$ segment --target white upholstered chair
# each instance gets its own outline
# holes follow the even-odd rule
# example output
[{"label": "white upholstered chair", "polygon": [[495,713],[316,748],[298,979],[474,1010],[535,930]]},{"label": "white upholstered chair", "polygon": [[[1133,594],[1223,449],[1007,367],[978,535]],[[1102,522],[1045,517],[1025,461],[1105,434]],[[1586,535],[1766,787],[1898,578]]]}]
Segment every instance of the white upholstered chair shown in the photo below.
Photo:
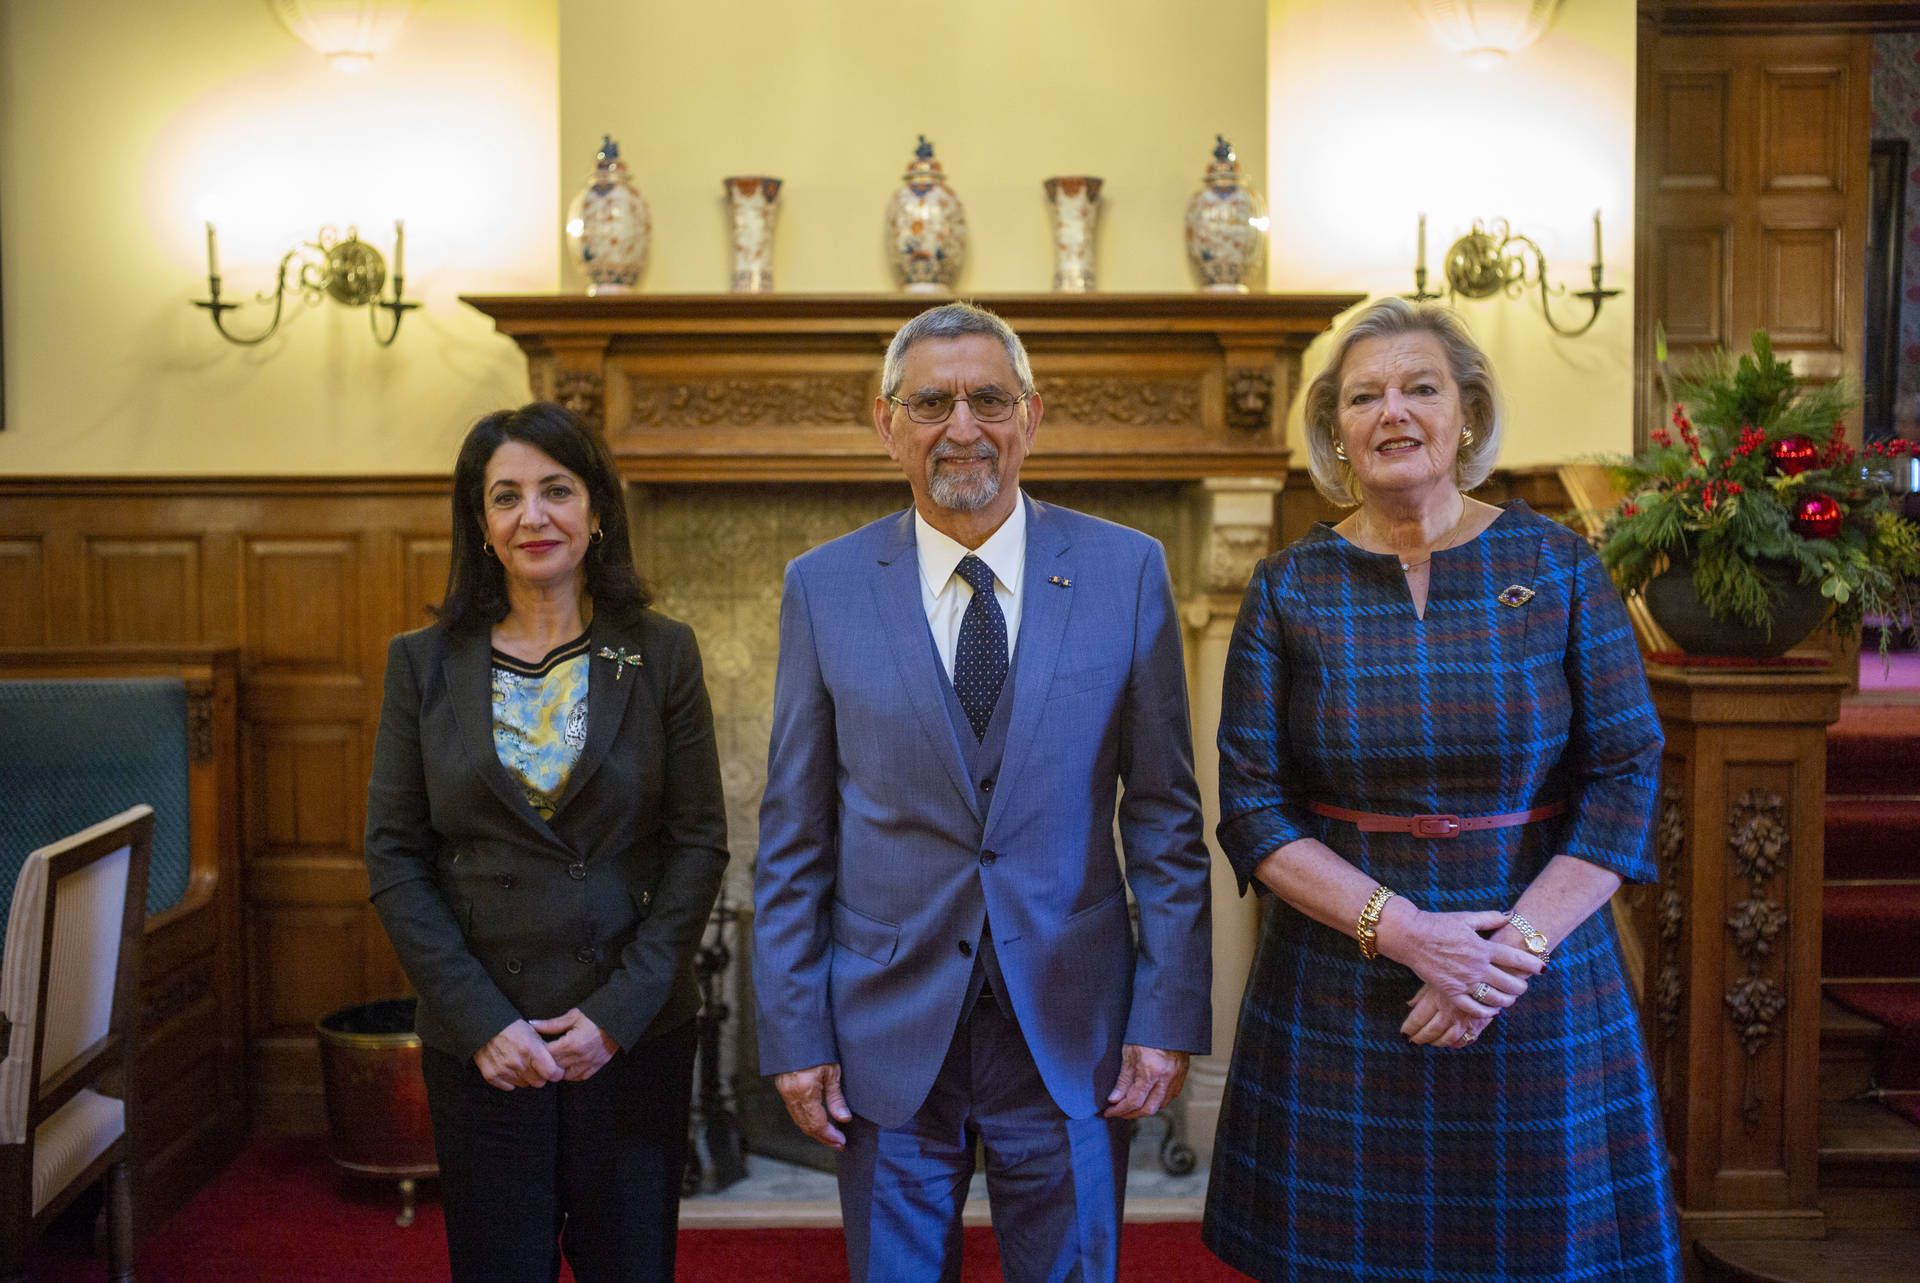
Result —
[{"label": "white upholstered chair", "polygon": [[109,1273],[115,1283],[133,1278],[129,1127],[123,1100],[102,1092],[102,1076],[117,1068],[120,1083],[131,1077],[153,810],[143,804],[29,855],[16,883],[0,970],[0,1281],[25,1277],[27,1247],[53,1218],[92,1183],[106,1176]]}]

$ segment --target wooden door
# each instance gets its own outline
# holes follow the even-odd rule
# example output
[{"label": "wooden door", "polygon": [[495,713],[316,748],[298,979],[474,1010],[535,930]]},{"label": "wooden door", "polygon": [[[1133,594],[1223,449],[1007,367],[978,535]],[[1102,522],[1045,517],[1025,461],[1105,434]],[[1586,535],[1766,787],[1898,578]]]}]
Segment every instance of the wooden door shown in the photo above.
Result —
[{"label": "wooden door", "polygon": [[1667,399],[1655,373],[1655,326],[1663,326],[1672,360],[1683,361],[1718,347],[1743,352],[1754,328],[1769,330],[1777,352],[1807,378],[1859,380],[1862,372],[1872,36],[1864,33],[1673,34],[1643,31],[1638,135],[1637,368],[1636,446],[1665,416]]}]

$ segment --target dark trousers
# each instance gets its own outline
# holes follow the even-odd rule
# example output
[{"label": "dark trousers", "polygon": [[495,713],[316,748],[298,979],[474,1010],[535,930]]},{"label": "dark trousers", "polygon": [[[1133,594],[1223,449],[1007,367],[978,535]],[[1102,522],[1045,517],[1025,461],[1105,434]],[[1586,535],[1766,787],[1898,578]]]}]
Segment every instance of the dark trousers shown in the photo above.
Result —
[{"label": "dark trousers", "polygon": [[976,1138],[985,1152],[987,1193],[1004,1276],[1011,1283],[1111,1283],[1116,1273],[1130,1121],[1067,1118],[1048,1093],[1019,1027],[992,998],[982,996],[962,1020],[927,1101],[901,1128],[884,1129],[858,1115],[844,1129],[848,1140],[837,1165],[851,1276],[856,1283],[945,1283],[960,1279],[963,1208],[973,1167]]},{"label": "dark trousers", "polygon": [[697,1021],[618,1053],[589,1080],[502,1091],[487,1084],[474,1063],[426,1047],[422,1059],[440,1171],[452,1276],[456,1283],[538,1283],[559,1278],[562,1250],[579,1283],[667,1283],[673,1277],[681,1181],[685,1170]]}]

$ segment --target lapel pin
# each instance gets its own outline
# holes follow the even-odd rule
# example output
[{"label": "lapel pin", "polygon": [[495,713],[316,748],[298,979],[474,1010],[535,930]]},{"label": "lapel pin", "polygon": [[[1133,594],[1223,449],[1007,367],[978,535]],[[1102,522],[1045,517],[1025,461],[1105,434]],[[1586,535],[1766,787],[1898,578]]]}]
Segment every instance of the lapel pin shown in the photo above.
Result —
[{"label": "lapel pin", "polygon": [[629,654],[624,647],[617,650],[604,646],[594,653],[598,657],[614,660],[616,669],[616,682],[622,678],[627,666],[641,667],[644,661],[639,653]]},{"label": "lapel pin", "polygon": [[1519,584],[1512,584],[1498,594],[1497,599],[1501,604],[1511,608],[1519,608],[1531,600],[1536,594],[1533,589]]},{"label": "lapel pin", "polygon": [[1072,588],[1072,580],[1056,575],[1048,577],[1048,582],[1053,585],[1064,588]]}]

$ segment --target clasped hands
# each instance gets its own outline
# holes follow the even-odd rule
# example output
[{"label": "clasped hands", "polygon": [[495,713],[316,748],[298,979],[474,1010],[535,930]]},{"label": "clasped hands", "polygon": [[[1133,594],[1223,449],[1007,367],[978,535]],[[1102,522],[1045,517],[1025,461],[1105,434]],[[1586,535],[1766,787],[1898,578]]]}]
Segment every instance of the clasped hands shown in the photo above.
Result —
[{"label": "clasped hands", "polygon": [[1408,1004],[1411,1011],[1399,1031],[1416,1044],[1458,1048],[1472,1042],[1499,1013],[1514,1004],[1527,990],[1529,978],[1544,969],[1543,961],[1526,950],[1488,937],[1508,924],[1510,913],[1499,911],[1448,913],[1425,912],[1407,905],[1395,914],[1391,936],[1383,932],[1380,951],[1413,971],[1424,983]]},{"label": "clasped hands", "polygon": [[[1109,1105],[1103,1117],[1135,1119],[1150,1116],[1177,1098],[1183,1088],[1191,1054],[1127,1044],[1123,1046],[1120,1074],[1108,1098]],[[775,1075],[773,1081],[796,1125],[810,1137],[836,1150],[845,1148],[845,1135],[835,1123],[849,1123],[853,1116],[842,1091],[840,1064],[830,1063]]]},{"label": "clasped hands", "polygon": [[488,1084],[504,1091],[522,1087],[538,1088],[557,1081],[586,1081],[620,1050],[617,1043],[576,1007],[557,1017],[537,1021],[518,1020],[506,1027],[476,1053],[473,1060]]}]

